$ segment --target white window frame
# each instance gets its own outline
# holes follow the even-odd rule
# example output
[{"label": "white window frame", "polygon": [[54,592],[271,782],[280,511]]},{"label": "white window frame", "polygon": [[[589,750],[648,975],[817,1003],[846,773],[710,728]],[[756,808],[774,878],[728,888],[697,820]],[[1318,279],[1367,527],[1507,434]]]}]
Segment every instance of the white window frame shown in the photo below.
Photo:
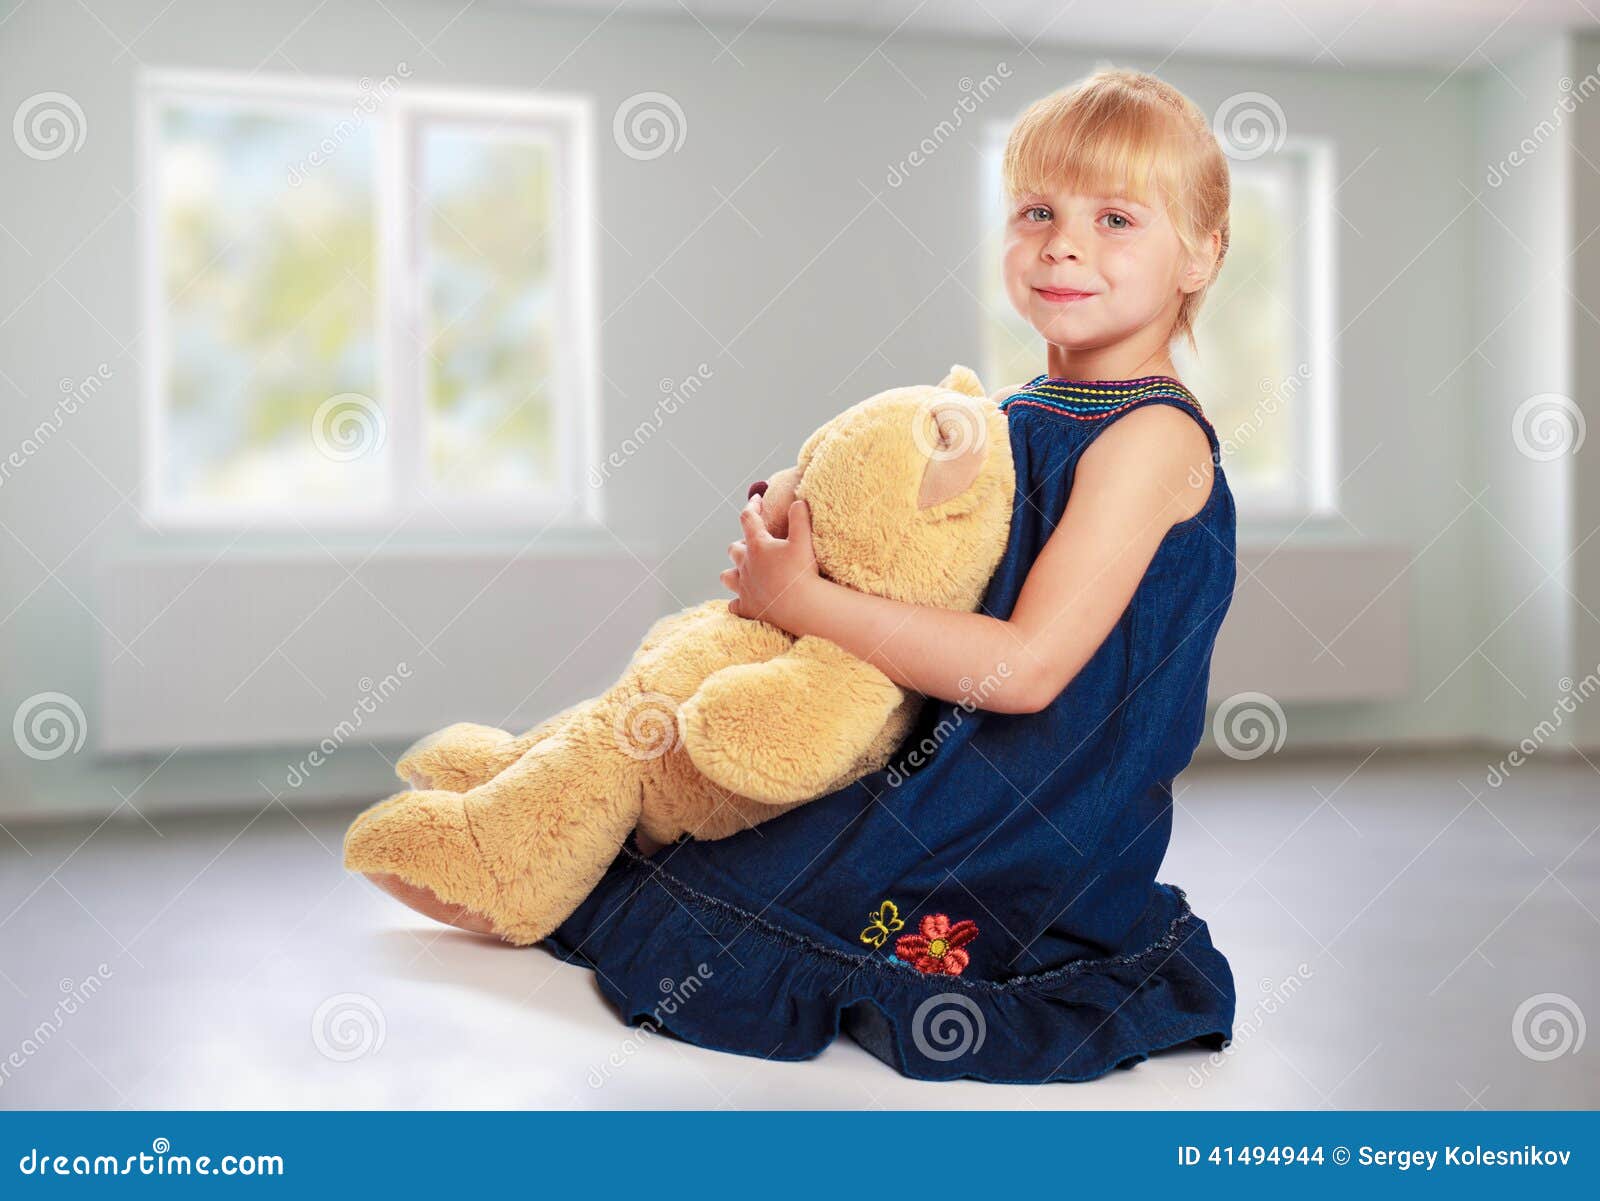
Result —
[{"label": "white window frame", "polygon": [[[141,237],[146,343],[141,422],[143,440],[141,517],[151,529],[313,528],[335,530],[505,528],[594,527],[603,521],[602,492],[588,481],[600,455],[593,105],[588,96],[426,87],[403,82],[368,116],[378,142],[374,184],[376,397],[386,421],[387,504],[348,513],[333,507],[223,509],[166,495],[161,471],[168,415],[166,387],[170,362],[163,279],[160,119],[167,106],[201,105],[267,111],[353,112],[366,91],[355,81],[203,71],[145,70],[138,84],[141,178],[146,183]],[[550,489],[492,501],[462,501],[426,492],[427,375],[424,358],[426,260],[416,199],[420,194],[418,138],[431,120],[487,121],[489,129],[536,135],[550,142],[556,155],[556,198],[550,246],[558,296],[551,385],[557,478]]]}]

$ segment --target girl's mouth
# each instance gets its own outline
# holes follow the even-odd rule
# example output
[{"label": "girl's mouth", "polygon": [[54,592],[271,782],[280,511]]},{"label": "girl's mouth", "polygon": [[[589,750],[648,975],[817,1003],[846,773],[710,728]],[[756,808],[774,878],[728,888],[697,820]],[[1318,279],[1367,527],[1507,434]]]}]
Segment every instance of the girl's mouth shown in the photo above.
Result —
[{"label": "girl's mouth", "polygon": [[1064,304],[1086,299],[1096,295],[1096,293],[1065,289],[1055,289],[1036,287],[1032,290],[1043,299],[1051,303]]}]

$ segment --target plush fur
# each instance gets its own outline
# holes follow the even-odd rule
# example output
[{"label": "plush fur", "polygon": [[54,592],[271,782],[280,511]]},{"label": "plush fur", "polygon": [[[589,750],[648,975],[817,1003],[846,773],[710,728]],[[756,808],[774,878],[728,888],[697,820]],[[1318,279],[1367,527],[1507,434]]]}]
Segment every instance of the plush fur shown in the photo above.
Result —
[{"label": "plush fur", "polygon": [[[911,727],[922,699],[899,688],[881,671],[822,638],[793,636],[768,623],[733,616],[723,599],[663,618],[651,627],[619,681],[600,696],[573,706],[522,735],[464,722],[418,741],[398,762],[397,773],[414,787],[364,811],[345,835],[344,861],[425,912],[471,914],[469,925],[522,945],[542,939],[581,904],[632,829],[654,843],[730,836],[880,768]],[[969,370],[957,365],[939,385],[891,389],[849,408],[807,438],[795,466],[772,476],[763,505],[769,530],[786,535],[788,505],[797,496],[809,503],[816,555],[822,574],[846,586],[907,602],[974,610],[1007,542],[1015,482],[1005,418]]]}]

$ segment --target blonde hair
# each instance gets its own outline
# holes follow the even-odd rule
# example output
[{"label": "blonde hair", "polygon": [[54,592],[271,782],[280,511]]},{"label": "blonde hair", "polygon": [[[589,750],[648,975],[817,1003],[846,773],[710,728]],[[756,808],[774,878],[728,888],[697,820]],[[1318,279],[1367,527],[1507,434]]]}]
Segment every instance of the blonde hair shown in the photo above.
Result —
[{"label": "blonde hair", "polygon": [[1151,74],[1127,69],[1105,68],[1032,104],[1017,120],[1008,137],[1003,160],[1003,184],[1009,198],[1059,187],[1076,192],[1123,196],[1140,203],[1161,203],[1169,214],[1186,254],[1202,254],[1212,230],[1220,230],[1220,243],[1210,276],[1201,288],[1184,296],[1169,340],[1182,336],[1197,350],[1192,327],[1202,303],[1219,272],[1229,244],[1230,175],[1227,160],[1204,115],[1185,94]]}]

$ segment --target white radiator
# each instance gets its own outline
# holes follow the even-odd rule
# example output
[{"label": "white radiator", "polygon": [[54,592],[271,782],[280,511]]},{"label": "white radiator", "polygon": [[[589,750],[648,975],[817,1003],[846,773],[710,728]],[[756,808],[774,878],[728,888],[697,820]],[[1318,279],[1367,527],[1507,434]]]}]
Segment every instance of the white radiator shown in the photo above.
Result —
[{"label": "white radiator", "polygon": [[1210,696],[1215,702],[1244,691],[1263,691],[1280,703],[1371,700],[1403,697],[1413,691],[1410,612],[1416,585],[1408,570],[1413,553],[1401,547],[1303,546],[1299,547],[1240,549],[1235,595],[1213,655]]},{"label": "white radiator", "polygon": [[[112,562],[102,577],[101,714],[89,727],[98,751],[124,753],[229,747],[311,746],[323,741],[410,739],[458,719],[525,727],[614,681],[651,621],[672,607],[646,564],[620,551],[552,554],[514,558],[492,553],[393,555],[361,565],[361,555],[311,560],[298,556],[167,554]],[[1281,703],[1402,697],[1411,689],[1409,553],[1401,549],[1305,547],[1268,552],[1242,549],[1236,593],[1214,655],[1210,694],[1214,701],[1248,690],[1265,692]]]},{"label": "white radiator", "polygon": [[320,742],[412,738],[459,719],[526,727],[614,681],[651,621],[664,611],[663,589],[650,572],[657,566],[613,546],[609,551],[391,554],[362,564],[362,554],[331,557],[167,554],[111,562],[101,578],[101,714],[89,727],[98,751],[114,753],[217,747],[310,746]]}]

